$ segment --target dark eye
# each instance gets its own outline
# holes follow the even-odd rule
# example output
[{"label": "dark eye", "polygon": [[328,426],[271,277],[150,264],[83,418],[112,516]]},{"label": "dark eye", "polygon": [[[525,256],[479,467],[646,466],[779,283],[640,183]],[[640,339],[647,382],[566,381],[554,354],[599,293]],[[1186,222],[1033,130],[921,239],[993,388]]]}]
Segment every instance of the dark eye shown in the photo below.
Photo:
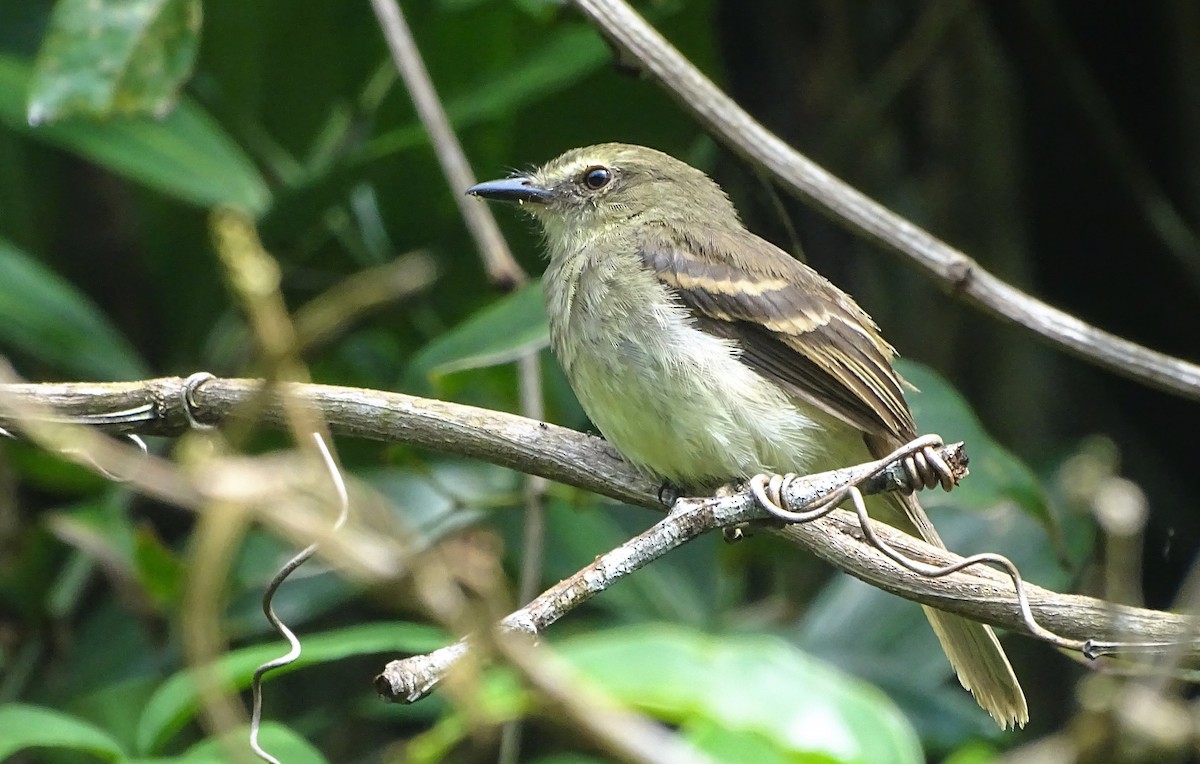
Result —
[{"label": "dark eye", "polygon": [[582,176],[582,182],[589,190],[599,190],[608,184],[612,178],[612,174],[610,170],[602,166],[594,166],[585,170]]}]

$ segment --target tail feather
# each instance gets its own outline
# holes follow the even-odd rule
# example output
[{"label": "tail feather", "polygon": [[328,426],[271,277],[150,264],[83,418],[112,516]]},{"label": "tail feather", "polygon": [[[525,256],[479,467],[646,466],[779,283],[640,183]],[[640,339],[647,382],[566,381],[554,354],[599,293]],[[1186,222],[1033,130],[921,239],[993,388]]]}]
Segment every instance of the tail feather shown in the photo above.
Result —
[{"label": "tail feather", "polygon": [[[991,627],[965,618],[924,606],[928,619],[963,687],[970,691],[978,703],[1003,728],[1023,726],[1028,720],[1028,708],[1023,692],[1006,655]],[[911,533],[916,533],[928,543],[945,548],[944,544],[915,496],[891,493],[887,497],[887,522]]]},{"label": "tail feather", "polygon": [[979,705],[1003,728],[1024,726],[1028,719],[1028,710],[1025,697],[1013,670],[994,632],[990,627],[953,614],[945,613],[929,607],[923,607],[928,619],[963,687],[972,693]]}]

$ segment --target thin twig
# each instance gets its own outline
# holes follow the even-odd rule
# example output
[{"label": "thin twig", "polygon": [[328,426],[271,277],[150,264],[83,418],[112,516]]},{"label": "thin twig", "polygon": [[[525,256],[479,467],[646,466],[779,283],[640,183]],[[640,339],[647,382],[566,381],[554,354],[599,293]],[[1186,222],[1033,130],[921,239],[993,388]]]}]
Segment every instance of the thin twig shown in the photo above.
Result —
[{"label": "thin twig", "polygon": [[[423,59],[396,0],[371,0],[396,64],[436,153],[461,215],[476,244],[491,282],[506,290],[527,282],[528,276],[513,257],[489,208],[466,198],[463,192],[475,182],[473,173],[426,68]],[[535,592],[541,574],[544,539],[544,479],[529,474],[525,480],[525,511],[519,597],[523,603]],[[543,410],[538,351],[534,350],[518,360],[522,414],[533,419],[541,419]],[[519,757],[521,727],[518,721],[505,726],[501,737],[499,764],[513,764]]]},{"label": "thin twig", "polygon": [[476,182],[436,92],[402,12],[396,0],[372,0],[372,5],[396,65],[405,83],[419,116],[427,131],[460,213],[483,255],[489,278],[495,283],[511,288],[525,282],[526,276],[513,258],[497,225],[487,208],[466,197],[463,192]]},{"label": "thin twig", "polygon": [[1103,331],[1022,292],[987,272],[975,261],[831,175],[762,126],[718,88],[622,0],[573,0],[573,2],[628,59],[635,60],[692,114],[737,153],[771,173],[784,187],[840,224],[905,257],[942,283],[953,293],[999,317],[1025,327],[1072,354],[1121,375],[1194,400],[1200,400],[1200,365],[1163,354]]},{"label": "thin twig", "polygon": [[[1059,648],[1088,653],[1090,637],[1067,638],[1042,626],[1031,604],[1030,590],[1011,561],[997,554],[979,554],[945,563],[926,559],[924,549],[900,551],[891,540],[884,540],[886,527],[868,518],[862,495],[887,490],[910,490],[914,476],[904,461],[913,453],[924,452],[942,463],[947,484],[956,484],[967,471],[961,444],[933,449],[931,435],[917,440],[878,462],[806,477],[788,476],[770,502],[754,489],[755,499],[746,502],[746,496],[679,501],[669,516],[538,596],[533,602],[501,620],[499,628],[536,637],[556,621],[617,581],[708,531],[763,518],[765,506],[783,501],[788,508],[767,509],[774,516],[786,516],[801,524],[816,523],[836,511],[832,508],[845,496],[853,500],[860,535],[868,542],[870,552],[889,560],[906,572],[931,581],[949,579],[973,566],[994,565],[1008,577],[1020,617],[1020,629]],[[376,688],[386,699],[410,704],[426,696],[470,649],[466,639],[438,650],[390,662],[376,679]],[[1179,629],[1167,641],[1125,645],[1126,658],[1141,649],[1158,654],[1168,645],[1184,646],[1196,652],[1194,633]],[[1097,630],[1123,628],[1127,612],[1106,612],[1108,624],[1090,623]]]}]

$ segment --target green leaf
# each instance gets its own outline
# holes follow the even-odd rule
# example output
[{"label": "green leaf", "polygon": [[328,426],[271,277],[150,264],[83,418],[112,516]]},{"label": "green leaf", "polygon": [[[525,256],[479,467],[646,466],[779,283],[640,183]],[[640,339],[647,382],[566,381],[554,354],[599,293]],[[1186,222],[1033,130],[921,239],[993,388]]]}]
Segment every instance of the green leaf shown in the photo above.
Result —
[{"label": "green leaf", "polygon": [[73,377],[99,379],[135,379],[147,376],[146,367],[126,340],[88,298],[39,262],[0,238],[0,347],[17,350]]},{"label": "green leaf", "polygon": [[[300,635],[303,650],[298,660],[269,674],[265,684],[269,693],[271,679],[299,668],[325,663],[356,655],[383,653],[416,653],[427,652],[445,644],[447,640],[444,634],[428,626],[404,622],[393,622],[346,628],[318,634]],[[190,671],[182,671],[167,679],[147,704],[141,719],[137,735],[137,749],[144,754],[156,751],[198,710],[198,699],[195,681]],[[237,688],[247,687],[257,666],[286,653],[286,645],[280,642],[236,650],[218,659],[215,669],[220,681]]]},{"label": "green leaf", "polygon": [[32,127],[26,122],[24,100],[31,74],[30,65],[18,59],[0,56],[0,122],[15,130],[78,154],[112,171],[180,200],[205,206],[230,205],[258,214],[268,206],[270,194],[265,182],[252,162],[203,109],[185,98],[167,117],[160,120],[145,118],[116,118],[102,122],[74,120]]},{"label": "green leaf", "polygon": [[753,731],[741,730],[730,730],[706,719],[687,723],[681,730],[689,742],[708,755],[716,762],[742,762],[758,764],[833,764],[839,759],[817,753],[786,752],[763,736]]},{"label": "green leaf", "polygon": [[186,570],[185,566],[179,558],[150,527],[140,526],[135,529],[133,555],[133,561],[138,581],[157,606],[164,607],[176,601],[181,590]]},{"label": "green leaf", "polygon": [[990,764],[998,759],[999,755],[995,748],[980,742],[971,742],[944,759],[942,764]]},{"label": "green leaf", "polygon": [[87,752],[107,761],[125,761],[125,755],[118,743],[102,730],[73,716],[49,709],[17,703],[9,703],[0,708],[0,760],[6,760],[20,751],[32,748],[48,748],[73,750]]},{"label": "green leaf", "polygon": [[1053,523],[1045,494],[1034,472],[989,435],[961,395],[941,377],[926,366],[901,359],[895,364],[903,376],[918,388],[919,392],[909,392],[906,396],[912,408],[920,433],[937,433],[947,442],[964,441],[970,461],[970,474],[950,495],[954,504],[982,510],[1005,501],[1013,501],[1048,527]]},{"label": "green leaf", "polygon": [[483,368],[510,363],[532,351],[546,347],[549,342],[549,330],[542,297],[540,280],[535,280],[485,307],[451,330],[439,336],[415,355],[407,372],[412,382],[435,381],[441,376],[469,369]]},{"label": "green leaf", "polygon": [[917,764],[925,760],[915,733],[895,706],[878,690],[837,671],[779,639],[752,635],[709,635],[672,626],[653,625],[622,628],[573,637],[557,644],[563,655],[606,690],[625,703],[695,733],[696,742],[713,751],[723,745],[714,740],[720,730],[754,743],[756,749],[773,750],[778,756],[752,760],[817,761],[863,764]]},{"label": "green leaf", "polygon": [[74,116],[108,117],[115,115],[148,114],[162,116],[178,101],[179,92],[195,61],[202,13],[199,0],[60,0],[54,7],[49,28],[36,61],[29,97],[28,121],[34,125]]},{"label": "green leaf", "polygon": [[[328,761],[321,752],[296,732],[282,725],[271,722],[264,722],[260,729],[259,742],[263,749],[280,761],[290,764],[324,764]],[[142,760],[130,764],[152,764],[156,762],[176,764],[227,764],[230,760],[230,749],[243,749],[249,758],[250,751],[247,727],[231,730],[220,737],[207,739],[189,748],[182,756],[155,760]]]}]

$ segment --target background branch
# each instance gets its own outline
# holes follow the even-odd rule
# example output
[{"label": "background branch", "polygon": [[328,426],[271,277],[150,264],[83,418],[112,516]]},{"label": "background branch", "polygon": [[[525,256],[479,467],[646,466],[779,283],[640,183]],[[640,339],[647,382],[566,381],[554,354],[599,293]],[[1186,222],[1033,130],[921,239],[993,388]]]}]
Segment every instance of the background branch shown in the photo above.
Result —
[{"label": "background branch", "polygon": [[463,191],[475,183],[474,177],[436,91],[399,5],[393,0],[372,0],[372,5],[394,60],[432,144],[461,216],[482,255],[489,278],[495,283],[511,288],[524,282],[527,276],[513,258],[505,240],[489,210],[464,196]]},{"label": "background branch", "polygon": [[1015,288],[983,269],[971,258],[879,204],[824,170],[764,127],[723,92],[622,0],[573,0],[575,4],[624,55],[623,62],[636,61],[686,109],[734,151],[771,174],[788,190],[839,224],[882,245],[886,250],[905,256],[946,286],[951,293],[990,313],[1024,327],[1074,355],[1128,378],[1196,400],[1200,400],[1200,366],[1150,349],[1098,329]]}]

